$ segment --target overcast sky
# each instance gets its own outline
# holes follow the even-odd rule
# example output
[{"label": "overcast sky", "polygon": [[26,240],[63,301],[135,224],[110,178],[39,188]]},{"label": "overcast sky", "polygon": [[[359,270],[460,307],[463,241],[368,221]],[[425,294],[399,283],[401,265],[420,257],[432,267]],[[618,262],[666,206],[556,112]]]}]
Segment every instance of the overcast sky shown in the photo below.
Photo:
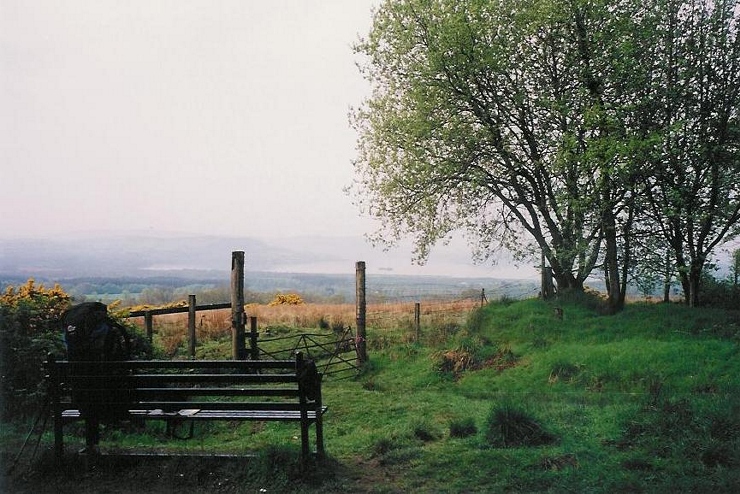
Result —
[{"label": "overcast sky", "polygon": [[0,232],[4,235],[47,235],[70,230],[155,230],[249,236],[362,234],[372,227],[360,218],[341,188],[350,183],[356,136],[348,124],[348,110],[360,104],[368,90],[356,67],[351,45],[371,28],[373,0],[236,0],[232,1],[0,0],[0,158],[2,165]]},{"label": "overcast sky", "polygon": [[[53,236],[72,232],[167,232],[268,238],[313,235],[359,237],[374,230],[375,224],[360,215],[342,189],[352,182],[356,137],[348,122],[348,113],[368,96],[369,86],[358,71],[352,45],[372,27],[372,10],[380,0],[0,0],[0,238]],[[435,248],[424,272],[440,272],[434,268],[434,257],[454,247]],[[476,275],[496,275],[488,268],[473,267]],[[405,246],[404,265],[411,264],[411,247]],[[468,250],[460,240],[455,250]]]}]

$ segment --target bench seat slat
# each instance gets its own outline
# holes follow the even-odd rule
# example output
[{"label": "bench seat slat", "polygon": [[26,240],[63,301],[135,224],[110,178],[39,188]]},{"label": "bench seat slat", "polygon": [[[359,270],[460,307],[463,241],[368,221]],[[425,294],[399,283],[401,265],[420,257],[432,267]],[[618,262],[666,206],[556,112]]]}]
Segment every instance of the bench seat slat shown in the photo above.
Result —
[{"label": "bench seat slat", "polygon": [[[287,411],[299,410],[303,407],[297,402],[212,402],[182,401],[175,402],[158,401],[140,401],[132,405],[132,408],[177,410],[184,409],[225,410],[268,410],[272,409],[276,410]],[[308,404],[304,407],[310,410],[317,408],[312,404]]]},{"label": "bench seat slat", "polygon": [[[202,402],[190,400],[169,401],[157,400],[133,400],[135,401],[118,402],[102,401],[95,405],[101,410],[109,410],[120,409],[125,406],[131,409],[143,409],[152,410],[157,409],[174,410],[191,409],[224,410],[270,410],[291,411],[300,410],[305,407],[298,402],[267,402],[245,401]],[[76,409],[77,405],[69,401],[62,404],[64,410],[69,409]],[[313,410],[318,406],[313,403],[306,403],[305,408],[309,410]]]},{"label": "bench seat slat", "polygon": [[[258,369],[262,370],[267,369],[295,369],[295,360],[259,360],[255,361],[245,360],[233,361],[235,360],[138,360],[130,361],[105,361],[103,365],[107,368],[120,369],[170,369],[174,370],[193,369],[234,369],[245,370]],[[101,362],[95,361],[91,362],[81,361],[72,362],[64,361],[58,361],[58,363],[67,366],[75,366],[80,368],[100,366]]]},{"label": "bench seat slat", "polygon": [[[226,409],[222,410],[204,409],[193,411],[186,409],[175,412],[165,412],[161,410],[133,409],[128,411],[130,418],[161,420],[188,419],[197,420],[258,420],[281,421],[301,421],[301,414],[299,410],[250,410]],[[80,411],[76,409],[62,410],[62,418],[68,420],[76,420],[81,419]],[[312,421],[316,420],[317,410],[309,410],[307,413],[308,419]],[[327,412],[328,407],[322,406],[320,411],[321,415]]]},{"label": "bench seat slat", "polygon": [[94,386],[98,384],[104,386],[114,380],[121,382],[129,383],[135,387],[144,386],[155,386],[159,383],[195,383],[244,384],[251,383],[258,384],[281,383],[290,384],[298,382],[296,374],[241,374],[237,373],[221,374],[208,374],[204,373],[182,374],[152,373],[148,374],[135,374],[126,376],[94,375],[77,374],[68,379],[68,384],[75,386],[79,384],[83,386]]},{"label": "bench seat slat", "polygon": [[[165,397],[173,397],[174,400],[185,399],[186,397],[209,396],[238,397],[284,397],[288,398],[301,396],[297,387],[287,388],[267,388],[263,389],[255,388],[199,387],[165,387],[143,388],[142,387],[129,389],[130,396],[134,396],[139,399],[146,399],[153,397],[160,399],[165,399]],[[75,389],[81,395],[88,393],[92,394],[105,392],[106,388],[79,387]]]}]

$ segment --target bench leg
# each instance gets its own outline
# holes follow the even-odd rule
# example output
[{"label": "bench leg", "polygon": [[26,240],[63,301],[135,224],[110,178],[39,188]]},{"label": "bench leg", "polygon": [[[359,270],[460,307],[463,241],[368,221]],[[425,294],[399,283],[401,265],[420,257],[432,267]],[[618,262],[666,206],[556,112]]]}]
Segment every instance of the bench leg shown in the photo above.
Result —
[{"label": "bench leg", "polygon": [[302,464],[305,464],[309,456],[310,451],[309,446],[309,423],[307,419],[305,420],[301,420],[301,460]]},{"label": "bench leg", "polygon": [[63,445],[63,429],[62,418],[60,414],[57,414],[55,409],[53,412],[54,443],[54,452],[56,460],[61,460],[63,455],[64,446]]},{"label": "bench leg", "polygon": [[319,459],[323,459],[325,455],[324,449],[323,432],[323,424],[322,415],[320,411],[318,411],[315,425],[316,431],[316,439],[317,455]]}]

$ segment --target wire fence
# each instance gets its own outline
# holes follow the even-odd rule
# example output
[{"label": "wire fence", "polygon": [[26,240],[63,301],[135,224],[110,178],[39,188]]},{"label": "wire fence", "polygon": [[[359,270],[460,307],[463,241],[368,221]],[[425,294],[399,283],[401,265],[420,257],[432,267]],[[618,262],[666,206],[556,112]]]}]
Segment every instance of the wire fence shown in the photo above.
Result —
[{"label": "wire fence", "polygon": [[[498,281],[482,286],[476,283],[453,281],[447,283],[436,278],[426,283],[421,282],[411,286],[396,284],[368,283],[368,300],[365,317],[366,327],[372,330],[399,330],[410,339],[421,340],[422,333],[432,328],[440,329],[462,327],[471,313],[486,303],[502,299],[532,298],[538,294],[539,286],[535,280]],[[355,370],[352,355],[356,348],[352,328],[356,326],[357,309],[354,303],[332,304],[310,304],[271,306],[264,304],[246,304],[246,313],[250,318],[255,318],[259,325],[259,337],[253,340],[264,358],[283,358],[300,348],[308,354],[314,353],[326,362],[325,374],[330,374],[344,370]],[[215,304],[208,306],[196,306],[195,321],[188,321],[187,308],[159,309],[131,313],[130,317],[145,324],[148,334],[156,333],[167,355],[176,355],[185,344],[190,351],[190,357],[194,359],[196,343],[202,345],[205,341],[228,337],[231,333],[231,315],[225,304]],[[289,337],[272,336],[287,328],[298,330]],[[324,330],[319,333],[313,332],[320,328]]]},{"label": "wire fence", "polygon": [[403,285],[385,284],[377,280],[367,280],[366,295],[369,303],[396,303],[426,301],[449,301],[473,299],[479,299],[481,291],[485,292],[486,298],[491,301],[503,298],[516,299],[532,297],[537,295],[540,289],[540,279],[504,280],[487,279],[470,281],[451,279],[447,282],[436,278],[432,281]]}]

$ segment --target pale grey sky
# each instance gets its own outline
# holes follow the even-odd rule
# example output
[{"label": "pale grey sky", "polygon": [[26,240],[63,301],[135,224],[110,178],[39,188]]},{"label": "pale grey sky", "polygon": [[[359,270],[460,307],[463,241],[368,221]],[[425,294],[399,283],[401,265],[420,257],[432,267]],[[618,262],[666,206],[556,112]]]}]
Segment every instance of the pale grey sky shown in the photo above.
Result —
[{"label": "pale grey sky", "polygon": [[[372,10],[381,0],[0,0],[0,238],[47,237],[73,232],[170,232],[251,237],[358,236],[374,231],[375,224],[360,215],[342,189],[352,182],[356,137],[347,120],[350,107],[360,105],[370,88],[360,75],[351,46],[372,27]],[[460,240],[455,247],[434,248],[428,265],[414,272],[470,275],[501,275],[508,267],[459,266],[449,269],[435,257],[468,250]],[[399,270],[411,267],[411,245],[397,251]],[[390,263],[379,253],[378,266]]]},{"label": "pale grey sky", "polygon": [[369,90],[356,68],[351,45],[371,27],[371,0],[62,0],[0,0],[0,161],[2,165],[0,235],[49,235],[68,230],[160,230],[212,234],[265,236],[319,234],[362,234],[372,227],[362,220],[341,189],[351,181],[356,136],[348,124],[348,108],[359,105]]}]

